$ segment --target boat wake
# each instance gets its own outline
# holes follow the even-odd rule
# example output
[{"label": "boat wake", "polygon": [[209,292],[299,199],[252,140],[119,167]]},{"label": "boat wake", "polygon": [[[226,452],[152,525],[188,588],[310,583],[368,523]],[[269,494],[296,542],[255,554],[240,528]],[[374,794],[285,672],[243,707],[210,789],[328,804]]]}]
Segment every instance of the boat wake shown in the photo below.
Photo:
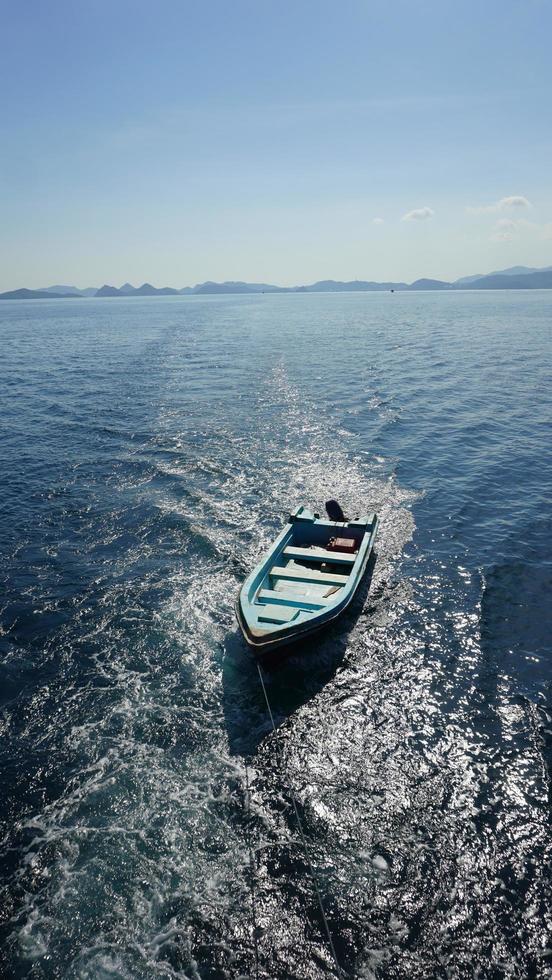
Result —
[{"label": "boat wake", "polygon": [[[19,495],[35,477],[24,520],[11,499],[2,574],[3,757],[6,792],[2,834],[1,971],[13,978],[259,978],[320,980],[335,972],[309,866],[317,881],[339,963],[350,976],[398,978],[542,975],[552,888],[544,872],[551,845],[548,816],[550,721],[542,691],[547,676],[544,631],[534,628],[536,670],[523,646],[533,596],[533,567],[497,561],[483,572],[470,563],[462,530],[468,522],[478,468],[450,449],[459,425],[480,465],[478,403],[468,386],[474,367],[460,364],[470,347],[445,317],[435,326],[419,297],[401,298],[411,312],[357,295],[343,298],[294,297],[199,298],[187,305],[120,306],[119,332],[99,304],[94,336],[60,320],[64,343],[45,343],[27,396],[36,433],[27,465],[13,482]],[[376,511],[381,519],[374,558],[362,592],[338,625],[311,639],[262,674],[276,725],[273,731],[254,661],[239,634],[233,611],[237,590],[297,505],[321,511],[328,497],[339,500],[348,516]],[[407,456],[424,465],[428,497],[401,486]],[[70,408],[59,421],[50,402],[59,357]],[[36,343],[22,327],[13,333],[27,360]],[[508,604],[514,643],[502,620],[515,580],[520,601]],[[91,385],[82,392],[83,347],[90,366]],[[441,492],[448,473],[460,483],[448,497]],[[304,831],[308,861],[294,815],[295,798]],[[430,458],[437,432],[444,455]],[[339,364],[335,356],[335,330],[342,330]],[[419,414],[410,429],[404,406]],[[511,371],[519,357],[516,327]]]}]

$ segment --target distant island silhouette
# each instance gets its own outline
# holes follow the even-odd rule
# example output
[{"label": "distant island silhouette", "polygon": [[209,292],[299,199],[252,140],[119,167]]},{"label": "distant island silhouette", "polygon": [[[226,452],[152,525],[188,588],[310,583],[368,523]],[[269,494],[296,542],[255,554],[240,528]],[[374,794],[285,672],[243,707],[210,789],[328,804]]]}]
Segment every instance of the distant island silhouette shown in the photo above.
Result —
[{"label": "distant island silhouette", "polygon": [[159,288],[147,283],[135,288],[129,282],[118,288],[105,284],[99,288],[91,287],[80,289],[74,286],[51,286],[35,290],[22,288],[0,293],[0,299],[23,299],[102,298],[158,296],[278,293],[362,292],[373,291],[433,291],[487,289],[552,289],[552,266],[539,269],[522,266],[514,266],[507,269],[465,277],[449,282],[428,278],[419,279],[409,284],[404,282],[348,281],[322,280],[309,285],[285,287],[272,284],[229,281],[220,283],[209,281],[191,287],[175,288],[166,286]]}]

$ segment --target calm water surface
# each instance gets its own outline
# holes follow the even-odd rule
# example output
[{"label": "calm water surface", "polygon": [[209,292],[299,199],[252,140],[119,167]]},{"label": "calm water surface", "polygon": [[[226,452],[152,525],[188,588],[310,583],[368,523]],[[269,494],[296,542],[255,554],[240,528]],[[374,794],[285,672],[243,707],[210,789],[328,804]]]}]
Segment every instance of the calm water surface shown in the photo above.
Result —
[{"label": "calm water surface", "polygon": [[[552,747],[550,374],[552,293],[305,295],[3,302],[0,307],[0,764],[2,977],[48,978],[313,978],[336,976],[290,800],[296,794],[312,861],[342,968],[356,978],[519,978],[552,976],[552,903],[550,802]],[[319,508],[333,495],[351,512],[379,510],[381,526],[371,584],[340,625],[265,675],[278,730],[271,730],[254,663],[237,632],[232,605],[240,582],[299,502]]]}]

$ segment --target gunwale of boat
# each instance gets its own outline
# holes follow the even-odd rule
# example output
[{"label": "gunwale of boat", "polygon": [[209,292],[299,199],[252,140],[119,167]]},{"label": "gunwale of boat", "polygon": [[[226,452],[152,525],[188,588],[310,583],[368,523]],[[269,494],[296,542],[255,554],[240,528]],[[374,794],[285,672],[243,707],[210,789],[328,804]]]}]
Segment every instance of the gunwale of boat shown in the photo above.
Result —
[{"label": "gunwale of boat", "polygon": [[[341,614],[353,598],[366,569],[377,531],[378,517],[374,514],[353,521],[339,522],[323,520],[302,506],[293,513],[267,553],[246,579],[239,592],[236,607],[238,621],[247,642],[255,650],[262,651],[289,644],[326,626]],[[355,551],[334,549],[330,539],[337,537],[355,541]]]}]

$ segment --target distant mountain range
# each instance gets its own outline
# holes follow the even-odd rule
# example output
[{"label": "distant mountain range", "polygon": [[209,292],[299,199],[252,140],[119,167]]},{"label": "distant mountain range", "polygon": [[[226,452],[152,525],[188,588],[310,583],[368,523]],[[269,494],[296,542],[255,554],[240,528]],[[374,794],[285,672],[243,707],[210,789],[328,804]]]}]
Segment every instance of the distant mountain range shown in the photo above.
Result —
[{"label": "distant mountain range", "polygon": [[552,266],[546,267],[541,269],[518,265],[502,270],[496,271],[486,274],[478,274],[458,279],[455,283],[456,286],[467,286],[474,283],[477,280],[499,275],[506,276],[517,276],[530,274],[540,272],[547,272],[552,271]]},{"label": "distant mountain range", "polygon": [[410,284],[403,282],[379,282],[358,280],[346,282],[327,280],[295,287],[283,287],[270,284],[233,281],[219,283],[208,281],[195,286],[178,289],[167,287],[157,288],[148,283],[135,287],[128,283],[118,288],[110,285],[80,289],[76,287],[59,285],[33,290],[23,288],[1,293],[0,299],[26,299],[92,297],[104,298],[141,296],[243,294],[259,293],[381,291],[400,291],[496,289],[552,289],[552,266],[539,269],[522,266],[515,266],[491,273],[464,277],[453,282],[422,278]]}]

